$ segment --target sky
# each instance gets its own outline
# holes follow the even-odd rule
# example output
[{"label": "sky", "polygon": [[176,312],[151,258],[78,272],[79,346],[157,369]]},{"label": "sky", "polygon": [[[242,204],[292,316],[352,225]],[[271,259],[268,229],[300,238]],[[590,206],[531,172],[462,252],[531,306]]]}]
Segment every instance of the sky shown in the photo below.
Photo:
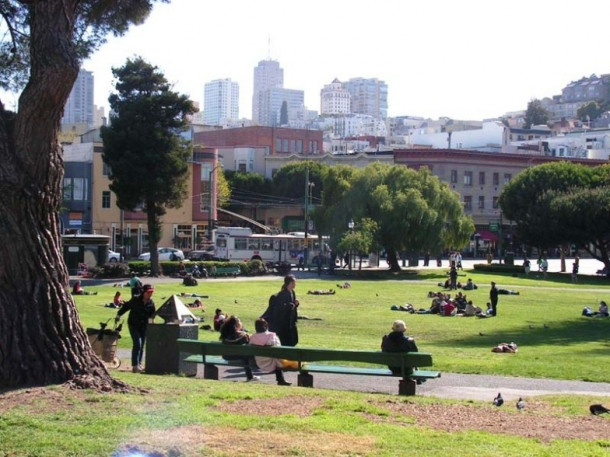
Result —
[{"label": "sky", "polygon": [[168,4],[157,4],[145,24],[133,28],[123,37],[109,39],[82,67],[95,75],[95,104],[108,107],[107,98],[114,89],[111,68],[123,66],[127,58],[140,56],[161,70],[177,92],[187,95],[202,107],[204,84],[215,79],[230,78],[240,85],[240,118],[251,118],[253,70],[260,60],[275,59],[284,70],[284,88],[304,90],[306,108],[320,112],[320,90],[336,78],[342,81],[357,77],[377,78],[388,84],[388,111],[390,116],[409,115],[435,119],[442,117],[465,120],[479,120],[501,116],[507,112],[524,110],[530,100],[558,95],[566,84],[586,76],[610,73],[610,36],[604,24],[610,12],[610,3],[605,0],[584,0],[579,2],[537,0],[501,2],[486,0],[378,0],[374,2],[358,0],[310,0],[306,1],[252,0],[173,0]]}]

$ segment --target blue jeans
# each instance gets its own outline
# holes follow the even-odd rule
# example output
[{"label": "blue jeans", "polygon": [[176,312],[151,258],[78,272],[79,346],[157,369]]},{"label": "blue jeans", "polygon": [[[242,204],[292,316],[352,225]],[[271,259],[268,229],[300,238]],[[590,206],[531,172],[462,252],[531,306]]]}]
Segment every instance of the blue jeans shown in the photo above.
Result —
[{"label": "blue jeans", "polygon": [[135,325],[136,324],[129,324],[129,331],[133,342],[131,358],[132,367],[136,367],[141,365],[143,356],[146,335],[147,323]]}]

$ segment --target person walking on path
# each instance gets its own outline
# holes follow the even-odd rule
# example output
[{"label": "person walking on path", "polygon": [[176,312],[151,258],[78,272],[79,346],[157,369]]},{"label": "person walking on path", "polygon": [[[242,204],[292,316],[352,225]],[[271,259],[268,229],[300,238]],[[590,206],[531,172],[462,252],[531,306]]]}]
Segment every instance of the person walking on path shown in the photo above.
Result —
[{"label": "person walking on path", "polygon": [[136,374],[144,371],[142,361],[145,343],[147,327],[149,321],[153,316],[155,312],[155,305],[152,296],[155,288],[150,284],[143,285],[141,294],[133,297],[122,306],[117,313],[114,321],[118,322],[123,314],[129,312],[128,322],[127,320],[129,330],[133,343],[131,356],[132,370]]},{"label": "person walking on path", "polygon": [[489,295],[491,307],[491,315],[496,317],[497,313],[497,308],[499,291],[497,287],[496,288],[496,283],[492,281],[491,284],[490,294]]}]

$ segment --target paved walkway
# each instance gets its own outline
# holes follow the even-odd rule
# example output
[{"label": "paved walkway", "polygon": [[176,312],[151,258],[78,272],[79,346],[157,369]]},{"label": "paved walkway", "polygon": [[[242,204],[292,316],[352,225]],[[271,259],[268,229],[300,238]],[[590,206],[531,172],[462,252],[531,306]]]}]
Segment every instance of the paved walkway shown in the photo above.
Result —
[{"label": "paved walkway", "polygon": [[[451,373],[442,373],[441,378],[428,381],[416,387],[418,395],[443,398],[468,400],[491,401],[500,392],[507,401],[542,395],[557,394],[566,394],[610,397],[610,383],[596,383],[590,382],[483,375],[475,375]],[[315,373],[314,378],[314,387],[324,389],[354,391],[370,393],[398,394],[398,378],[367,376],[357,376]],[[219,377],[222,382],[245,382],[245,375],[243,369],[232,367],[219,367]],[[118,354],[124,365],[129,366],[129,362],[131,353],[129,349],[119,349]],[[260,382],[268,384],[275,384],[275,378],[273,374],[263,374]],[[285,372],[286,380],[297,385],[297,372]],[[197,377],[203,378],[203,367],[199,365]]]}]

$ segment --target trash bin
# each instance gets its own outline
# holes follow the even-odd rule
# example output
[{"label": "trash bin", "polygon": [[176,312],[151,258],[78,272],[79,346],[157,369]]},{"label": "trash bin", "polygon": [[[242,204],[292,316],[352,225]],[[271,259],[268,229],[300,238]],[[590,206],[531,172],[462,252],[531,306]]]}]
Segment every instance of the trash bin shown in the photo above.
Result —
[{"label": "trash bin", "polygon": [[509,265],[513,266],[514,264],[514,260],[515,256],[514,252],[507,251],[505,255],[505,265]]},{"label": "trash bin", "polygon": [[182,338],[198,340],[198,324],[153,323],[148,325],[147,330],[145,358],[146,374],[182,374],[188,376],[195,376],[197,373],[197,365],[192,363],[186,363],[182,361],[190,354],[182,353],[178,350],[177,338]]},{"label": "trash bin", "polygon": [[160,317],[166,322],[162,323],[150,323],[147,328],[145,359],[147,374],[165,374],[169,373],[193,376],[197,375],[197,365],[192,363],[186,363],[182,360],[189,355],[185,353],[181,353],[178,349],[177,338],[198,340],[198,325],[197,320],[187,306],[182,302],[178,296],[172,295],[156,312],[154,317]]}]

